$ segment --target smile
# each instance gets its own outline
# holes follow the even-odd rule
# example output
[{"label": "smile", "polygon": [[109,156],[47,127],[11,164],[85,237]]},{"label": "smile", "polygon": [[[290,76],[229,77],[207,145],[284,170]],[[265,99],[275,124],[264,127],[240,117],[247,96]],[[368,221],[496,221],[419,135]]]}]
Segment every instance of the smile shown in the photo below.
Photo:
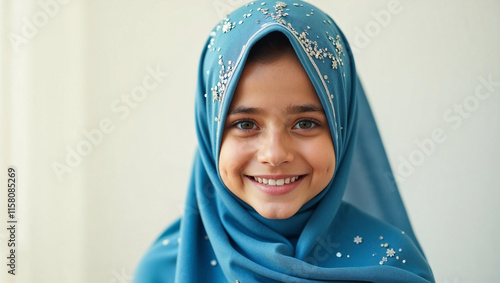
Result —
[{"label": "smile", "polygon": [[254,179],[258,183],[270,186],[282,186],[284,185],[293,183],[297,181],[302,176],[297,176],[284,178],[280,179],[264,178],[253,176],[249,176],[249,177]]},{"label": "smile", "polygon": [[271,175],[251,176],[247,175],[246,177],[252,182],[254,183],[256,188],[268,195],[275,196],[285,195],[291,192],[297,188],[306,175]]}]

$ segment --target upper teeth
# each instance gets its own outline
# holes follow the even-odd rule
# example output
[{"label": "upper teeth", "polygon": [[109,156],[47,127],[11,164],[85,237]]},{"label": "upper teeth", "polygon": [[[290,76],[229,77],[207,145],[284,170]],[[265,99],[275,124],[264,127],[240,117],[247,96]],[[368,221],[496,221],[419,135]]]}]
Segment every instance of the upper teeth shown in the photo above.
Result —
[{"label": "upper teeth", "polygon": [[282,179],[269,179],[257,177],[253,177],[255,181],[260,182],[258,183],[265,184],[271,186],[281,186],[285,184],[289,184],[295,182],[297,179],[298,181],[299,176],[295,177]]}]

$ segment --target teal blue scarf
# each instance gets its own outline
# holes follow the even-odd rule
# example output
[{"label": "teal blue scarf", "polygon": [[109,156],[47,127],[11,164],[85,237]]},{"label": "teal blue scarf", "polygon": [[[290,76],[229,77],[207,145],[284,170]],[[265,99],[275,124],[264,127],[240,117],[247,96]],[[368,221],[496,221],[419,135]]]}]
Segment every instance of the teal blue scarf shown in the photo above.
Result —
[{"label": "teal blue scarf", "polygon": [[[251,2],[230,14],[213,29],[201,57],[196,95],[196,123],[199,146],[196,154],[184,215],[161,235],[143,258],[135,275],[135,282],[241,282],[434,282],[432,272],[414,235],[396,185],[372,114],[356,72],[351,50],[343,34],[330,17],[314,6],[302,1],[281,1],[277,2]],[[335,173],[328,186],[290,218],[282,220],[272,220],[264,218],[230,192],[222,183],[218,170],[218,159],[226,116],[235,89],[251,47],[264,36],[277,30],[287,36],[316,90],[328,119],[337,161]]]}]

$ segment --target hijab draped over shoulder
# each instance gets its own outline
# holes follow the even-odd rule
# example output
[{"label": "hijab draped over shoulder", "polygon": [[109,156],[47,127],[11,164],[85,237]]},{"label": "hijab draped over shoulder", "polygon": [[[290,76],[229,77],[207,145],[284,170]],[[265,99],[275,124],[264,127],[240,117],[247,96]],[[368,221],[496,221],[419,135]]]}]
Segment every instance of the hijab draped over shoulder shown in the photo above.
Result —
[{"label": "hijab draped over shoulder", "polygon": [[[432,272],[413,232],[395,182],[372,114],[356,72],[352,52],[343,33],[329,16],[310,4],[296,0],[292,1],[250,2],[224,18],[211,32],[201,56],[196,94],[196,126],[199,145],[196,154],[184,214],[181,219],[168,228],[151,247],[140,263],[134,277],[135,282],[175,282],[179,283],[204,282],[434,282]],[[323,191],[307,203],[294,215],[287,219],[266,219],[230,192],[222,182],[218,169],[218,160],[226,116],[239,79],[252,46],[271,32],[280,32],[287,37],[316,90],[327,117],[336,156],[336,166],[333,178]]]}]

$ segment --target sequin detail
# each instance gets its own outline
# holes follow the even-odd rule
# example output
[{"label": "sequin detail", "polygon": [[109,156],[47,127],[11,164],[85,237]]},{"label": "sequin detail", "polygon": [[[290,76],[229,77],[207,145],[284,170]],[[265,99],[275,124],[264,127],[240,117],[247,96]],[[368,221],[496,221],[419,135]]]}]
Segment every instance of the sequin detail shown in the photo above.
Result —
[{"label": "sequin detail", "polygon": [[[382,256],[382,260],[378,263],[381,265],[382,265],[390,259],[392,258],[399,262],[400,258],[400,255],[397,255],[398,251],[400,253],[402,253],[403,249],[401,248],[397,249],[392,247],[391,248],[388,242],[387,242],[379,244],[381,247],[387,249],[385,250],[385,254],[386,255]],[[381,235],[378,239],[382,241],[385,238],[382,236]],[[406,260],[404,259],[400,262],[405,263],[406,263]],[[371,255],[374,256],[375,254]]]},{"label": "sequin detail", "polygon": [[[285,19],[289,14],[285,11],[289,10],[286,3],[278,1],[274,7],[275,12],[271,13],[266,9],[259,9],[266,17],[270,17],[293,33],[300,43],[308,56],[324,63],[327,59],[331,60],[330,68],[337,69],[341,66],[343,66],[343,62],[341,56],[345,56],[341,42],[341,38],[340,35],[332,36],[326,31],[327,36],[332,43],[334,51],[330,52],[328,47],[321,48],[316,41],[310,39],[310,29],[306,29],[300,33],[293,27],[291,23],[287,23]],[[299,9],[304,5],[295,3],[292,5]],[[334,122],[336,128],[337,126],[337,120],[335,116],[335,111],[334,114]],[[330,104],[334,110],[334,103],[330,99]],[[335,132],[335,137],[338,141],[338,132]],[[311,10],[311,14],[305,14],[309,17],[313,14],[313,10]],[[326,83],[324,83],[325,89],[328,90]],[[327,21],[331,24],[330,20]]]},{"label": "sequin detail", "polygon": [[360,244],[362,243],[362,237],[358,236],[356,236],[353,241],[355,242],[353,243]]},{"label": "sequin detail", "polygon": [[218,101],[220,101],[223,94],[225,93],[229,79],[232,75],[234,71],[234,67],[232,65],[232,61],[228,61],[227,67],[224,63],[224,61],[222,55],[219,55],[219,59],[218,63],[221,67],[220,71],[219,72],[219,81],[216,86],[212,87],[211,89],[213,102]]},{"label": "sequin detail", "polygon": [[225,18],[223,23],[222,25],[222,29],[223,33],[226,33],[232,30],[235,26],[236,25],[235,22],[231,22],[228,18]]}]

